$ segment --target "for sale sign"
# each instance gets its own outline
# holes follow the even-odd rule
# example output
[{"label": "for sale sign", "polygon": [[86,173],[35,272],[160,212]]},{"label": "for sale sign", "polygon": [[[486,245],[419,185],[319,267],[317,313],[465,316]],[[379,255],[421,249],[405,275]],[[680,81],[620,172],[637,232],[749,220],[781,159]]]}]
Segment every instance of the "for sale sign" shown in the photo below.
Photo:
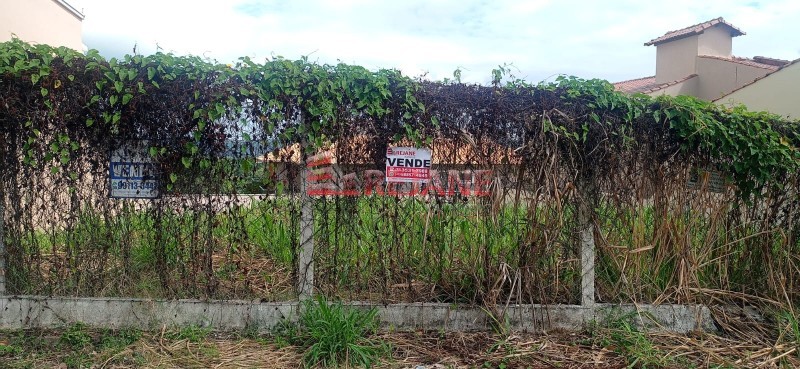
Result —
[{"label": "for sale sign", "polygon": [[395,182],[418,183],[427,183],[431,177],[430,171],[431,165],[431,152],[427,149],[408,147],[387,148],[385,178],[387,183]]},{"label": "for sale sign", "polygon": [[148,152],[149,145],[148,141],[142,140],[125,141],[121,146],[111,152],[109,171],[111,194],[111,198],[157,198],[159,194],[158,188],[159,174],[156,166]]}]

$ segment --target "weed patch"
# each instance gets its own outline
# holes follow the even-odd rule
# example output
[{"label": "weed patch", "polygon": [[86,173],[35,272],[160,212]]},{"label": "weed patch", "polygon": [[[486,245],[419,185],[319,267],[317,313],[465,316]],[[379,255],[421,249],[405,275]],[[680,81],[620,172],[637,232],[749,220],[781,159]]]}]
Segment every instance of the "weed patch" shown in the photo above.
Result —
[{"label": "weed patch", "polygon": [[594,343],[602,347],[613,351],[625,358],[629,368],[661,368],[674,364],[674,360],[668,355],[660,350],[649,338],[646,333],[639,330],[633,322],[636,317],[636,313],[622,314],[612,310],[600,324],[596,323],[590,324],[589,331]]},{"label": "weed patch", "polygon": [[297,323],[285,323],[281,325],[276,333],[279,341],[299,346],[304,350],[304,360],[307,367],[322,365],[327,367],[345,364],[356,367],[370,367],[376,364],[378,360],[390,351],[388,346],[385,342],[370,337],[375,333],[378,323],[376,315],[377,311],[373,308],[367,311],[345,306],[341,302],[329,303],[320,297],[315,300],[309,300],[302,304],[303,309]]}]

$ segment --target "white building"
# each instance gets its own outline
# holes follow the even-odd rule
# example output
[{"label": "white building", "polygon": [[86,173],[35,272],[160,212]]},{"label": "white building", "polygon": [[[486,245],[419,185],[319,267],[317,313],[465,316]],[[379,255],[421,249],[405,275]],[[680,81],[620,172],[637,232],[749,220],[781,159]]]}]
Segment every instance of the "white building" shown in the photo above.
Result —
[{"label": "white building", "polygon": [[46,44],[53,46],[64,46],[84,52],[88,49],[82,42],[82,23],[84,16],[81,12],[64,0],[2,0],[0,4],[0,42],[11,40],[14,36],[29,43]]}]

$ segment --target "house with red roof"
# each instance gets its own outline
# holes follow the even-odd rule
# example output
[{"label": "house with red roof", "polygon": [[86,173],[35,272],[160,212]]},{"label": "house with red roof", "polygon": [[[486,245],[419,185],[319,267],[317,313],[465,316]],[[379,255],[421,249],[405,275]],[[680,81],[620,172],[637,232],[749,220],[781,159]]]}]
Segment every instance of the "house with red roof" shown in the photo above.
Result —
[{"label": "house with red roof", "polygon": [[790,61],[758,56],[750,58],[732,56],[732,41],[734,37],[745,35],[743,31],[729,23],[721,17],[670,32],[643,44],[656,47],[656,74],[652,76],[614,83],[616,90],[628,93],[642,93],[654,96],[659,95],[689,95],[710,101],[718,100],[788,66]]},{"label": "house with red roof", "polygon": [[745,105],[750,111],[766,111],[783,116],[790,119],[796,120],[800,119],[800,58],[782,66],[777,70],[769,73],[713,101],[716,103],[725,106]]}]

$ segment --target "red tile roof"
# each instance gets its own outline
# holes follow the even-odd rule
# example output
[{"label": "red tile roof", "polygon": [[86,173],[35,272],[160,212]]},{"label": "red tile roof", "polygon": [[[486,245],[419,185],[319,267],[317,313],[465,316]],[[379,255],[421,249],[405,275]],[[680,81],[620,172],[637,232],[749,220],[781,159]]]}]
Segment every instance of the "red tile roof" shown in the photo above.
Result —
[{"label": "red tile roof", "polygon": [[655,76],[636,79],[614,83],[614,87],[618,91],[626,93],[650,93],[681,83],[697,76],[695,73],[678,80],[672,81],[665,83],[656,83]]},{"label": "red tile roof", "polygon": [[[702,55],[698,55],[698,57],[703,58],[721,60],[753,67],[765,69],[773,71],[777,70],[781,67],[775,64],[777,63],[772,63],[768,64],[763,62],[758,62],[753,59],[738,57],[726,57],[720,56]],[[761,60],[765,60],[761,56]],[[777,59],[770,59],[773,60],[779,60]]]},{"label": "red tile roof", "polygon": [[636,79],[628,80],[614,83],[615,90],[627,93],[641,92],[657,86],[659,85],[655,81],[655,76],[650,76]]},{"label": "red tile roof", "polygon": [[761,56],[755,56],[751,59],[756,62],[764,64],[773,65],[780,67],[784,66],[788,64],[793,63],[792,62],[788,60],[772,58]]},{"label": "red tile roof", "polygon": [[644,44],[645,46],[658,45],[670,41],[695,35],[703,33],[705,30],[715,26],[720,25],[728,28],[732,37],[743,35],[746,34],[738,28],[727,22],[721,17],[677,30],[668,32],[662,36],[654,39]]}]

